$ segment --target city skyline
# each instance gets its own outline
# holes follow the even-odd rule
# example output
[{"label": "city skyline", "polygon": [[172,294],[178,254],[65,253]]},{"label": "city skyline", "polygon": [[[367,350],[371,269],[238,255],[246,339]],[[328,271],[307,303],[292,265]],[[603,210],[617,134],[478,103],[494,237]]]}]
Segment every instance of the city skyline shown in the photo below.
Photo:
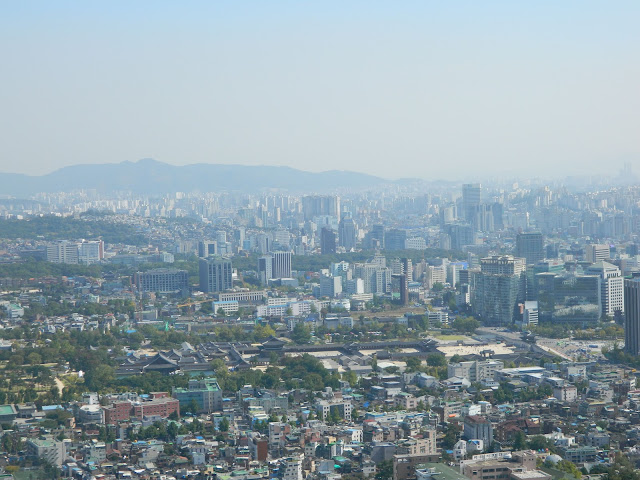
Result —
[{"label": "city skyline", "polygon": [[190,9],[165,3],[91,5],[40,2],[37,6],[4,5],[0,46],[5,61],[0,166],[2,172],[40,174],[74,164],[111,163],[150,157],[177,165],[200,163],[291,166],[309,171],[344,169],[393,179],[403,177],[463,179],[475,176],[609,174],[640,158],[635,132],[638,114],[640,68],[634,60],[640,34],[633,24],[639,5],[630,2],[604,6],[594,2],[525,5],[500,2],[454,5],[408,2],[391,6],[366,3],[302,5],[248,3],[244,5],[196,3]]}]

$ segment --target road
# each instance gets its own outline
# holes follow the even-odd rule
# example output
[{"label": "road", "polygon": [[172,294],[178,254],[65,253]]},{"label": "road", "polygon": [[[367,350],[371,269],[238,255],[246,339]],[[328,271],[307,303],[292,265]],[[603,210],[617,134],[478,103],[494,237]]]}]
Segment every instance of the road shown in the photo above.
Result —
[{"label": "road", "polygon": [[[603,345],[613,349],[614,340],[577,340],[569,338],[556,339],[536,336],[536,346],[552,354],[557,355],[564,359],[574,361],[581,356],[595,358],[602,358],[603,356],[601,352]],[[511,342],[517,345],[524,343],[521,339],[520,332],[509,332],[500,327],[482,327],[477,330],[479,334],[486,334],[493,335],[506,341]]]},{"label": "road", "polygon": [[54,378],[55,383],[58,388],[61,397],[64,387],[64,385],[62,381],[57,377]]},{"label": "road", "polygon": [[[492,335],[503,340],[504,341],[525,348],[530,347],[532,344],[522,340],[520,332],[514,332],[508,331],[503,327],[482,327],[476,330],[479,334]],[[541,349],[553,355],[556,355],[566,360],[573,360],[572,356],[557,346],[559,342],[564,342],[565,340],[552,339],[541,337],[536,337],[536,341],[535,345]],[[567,342],[571,340],[566,339]]]}]

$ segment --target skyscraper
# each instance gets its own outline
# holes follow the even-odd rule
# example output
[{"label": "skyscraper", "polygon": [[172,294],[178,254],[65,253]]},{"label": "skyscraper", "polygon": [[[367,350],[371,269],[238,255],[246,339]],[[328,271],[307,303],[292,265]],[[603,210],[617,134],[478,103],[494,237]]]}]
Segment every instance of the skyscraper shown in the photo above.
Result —
[{"label": "skyscraper", "polygon": [[386,250],[405,250],[407,234],[406,230],[395,229],[391,229],[385,233],[384,240],[384,245]]},{"label": "skyscraper", "polygon": [[327,227],[323,227],[321,231],[320,241],[321,249],[321,254],[336,254],[336,236],[335,232],[331,229]]},{"label": "skyscraper", "polygon": [[477,183],[472,184],[463,184],[462,189],[462,212],[463,216],[467,221],[472,222],[475,214],[475,209],[481,204],[481,184]]},{"label": "skyscraper", "polygon": [[404,274],[392,274],[392,278],[398,282],[398,287],[400,296],[401,304],[404,305],[408,305],[409,301],[407,276]]},{"label": "skyscraper", "polygon": [[273,278],[272,268],[273,266],[273,259],[271,255],[261,256],[258,260],[258,268],[259,276],[261,284],[266,285],[269,280]]},{"label": "skyscraper", "polygon": [[632,278],[624,280],[624,297],[625,319],[624,325],[625,335],[625,351],[632,355],[640,355],[640,276]]},{"label": "skyscraper", "polygon": [[518,303],[524,302],[525,295],[526,277],[525,278],[526,266],[525,259],[512,257],[514,256],[496,256],[484,258],[480,261],[481,271],[474,273],[475,286],[472,304],[474,312],[487,322],[492,324],[507,325],[513,323]]},{"label": "skyscraper", "polygon": [[540,261],[544,260],[544,241],[542,233],[519,233],[516,238],[516,249],[515,254],[519,257],[525,258],[528,265],[537,263]]},{"label": "skyscraper", "polygon": [[379,224],[375,224],[372,228],[368,235],[370,242],[369,248],[376,248],[384,249],[385,229],[384,225]]},{"label": "skyscraper", "polygon": [[475,243],[475,238],[473,230],[471,226],[467,224],[454,223],[446,225],[445,231],[449,237],[450,243],[450,248],[453,250],[457,250],[462,251],[465,246],[472,245]]},{"label": "skyscraper", "polygon": [[200,290],[206,293],[219,292],[232,288],[233,283],[232,278],[232,265],[231,260],[220,257],[209,257],[207,258],[201,258],[199,262],[199,270]]},{"label": "skyscraper", "polygon": [[584,275],[567,272],[562,273],[544,272],[535,275],[535,286],[536,290],[535,297],[538,302],[538,314],[540,323],[568,324],[584,327],[596,325],[601,316],[601,297],[600,278],[596,275]]},{"label": "skyscraper", "polygon": [[291,259],[291,251],[278,251],[273,253],[272,252],[273,263],[272,268],[272,272],[273,278],[289,278],[292,276]]},{"label": "skyscraper", "polygon": [[304,196],[302,199],[302,209],[305,220],[311,220],[317,216],[330,216],[335,217],[339,222],[340,218],[340,197],[334,196]]},{"label": "skyscraper", "polygon": [[340,246],[344,247],[346,251],[350,251],[351,249],[355,248],[356,244],[356,224],[352,218],[343,218],[339,224],[339,242]]}]

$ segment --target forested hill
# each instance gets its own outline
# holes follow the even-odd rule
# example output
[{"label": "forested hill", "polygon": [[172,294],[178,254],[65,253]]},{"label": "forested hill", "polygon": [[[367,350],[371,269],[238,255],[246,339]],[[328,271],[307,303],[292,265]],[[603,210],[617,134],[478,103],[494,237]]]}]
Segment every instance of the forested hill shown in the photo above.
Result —
[{"label": "forested hill", "polygon": [[172,192],[193,192],[228,191],[251,192],[277,188],[295,192],[327,192],[345,188],[354,189],[369,188],[385,183],[383,179],[368,174],[346,171],[309,172],[281,166],[257,166],[210,164],[197,164],[182,166],[176,166],[148,159],[138,161],[107,164],[81,165],[69,166],[41,176],[33,176],[10,173],[0,174],[0,194],[26,196],[41,192],[71,191],[81,189],[94,189],[100,192],[133,191],[143,194],[164,194]]}]

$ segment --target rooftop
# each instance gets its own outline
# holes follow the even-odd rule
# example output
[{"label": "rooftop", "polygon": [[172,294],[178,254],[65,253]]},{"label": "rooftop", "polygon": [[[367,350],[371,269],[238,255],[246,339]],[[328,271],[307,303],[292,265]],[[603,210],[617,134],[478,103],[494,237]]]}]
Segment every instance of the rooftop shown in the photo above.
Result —
[{"label": "rooftop", "polygon": [[16,415],[17,413],[13,405],[9,404],[5,404],[7,405],[0,405],[0,416],[12,415]]},{"label": "rooftop", "polygon": [[456,470],[444,464],[440,463],[424,463],[426,464],[421,464],[416,467],[416,470],[432,470],[436,474],[435,477],[439,480],[467,480],[467,477],[463,476]]}]

